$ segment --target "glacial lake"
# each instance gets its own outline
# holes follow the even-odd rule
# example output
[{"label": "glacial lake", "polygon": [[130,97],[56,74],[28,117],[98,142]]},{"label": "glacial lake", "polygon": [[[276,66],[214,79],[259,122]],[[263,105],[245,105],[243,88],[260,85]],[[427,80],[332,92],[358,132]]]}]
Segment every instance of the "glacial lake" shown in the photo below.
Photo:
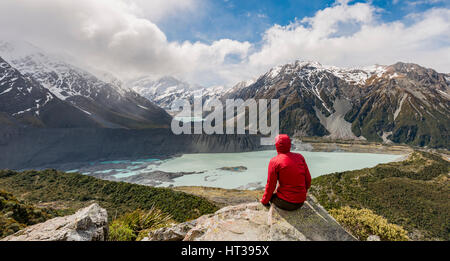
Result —
[{"label": "glacial lake", "polygon": [[[200,186],[217,187],[231,189],[235,188],[244,189],[254,189],[263,187],[267,179],[267,169],[270,159],[276,155],[276,151],[257,151],[255,152],[231,153],[225,153],[185,154],[181,156],[163,160],[155,159],[146,159],[119,161],[111,161],[91,163],[88,167],[70,171],[73,172],[80,172],[84,174],[96,175],[100,174],[104,175],[109,173],[116,178],[126,178],[135,175],[157,171],[171,172],[175,173],[180,172],[198,172],[195,174],[190,174],[174,178],[169,181],[161,181],[157,186],[165,187],[170,186]],[[376,166],[378,164],[391,162],[399,159],[404,155],[338,152],[320,152],[298,151],[304,156],[313,178],[321,175]],[[248,169],[239,171],[225,170],[219,169],[225,167],[237,167],[242,166]]]}]

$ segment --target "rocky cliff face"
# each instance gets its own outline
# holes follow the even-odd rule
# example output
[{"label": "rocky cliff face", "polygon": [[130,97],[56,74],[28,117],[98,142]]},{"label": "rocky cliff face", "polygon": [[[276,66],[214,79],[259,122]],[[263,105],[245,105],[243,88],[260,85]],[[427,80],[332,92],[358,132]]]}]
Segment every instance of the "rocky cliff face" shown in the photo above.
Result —
[{"label": "rocky cliff face", "polygon": [[174,241],[178,240],[191,241],[264,241],[268,240],[279,241],[321,241],[325,240],[330,241],[354,241],[356,239],[346,231],[317,203],[315,199],[310,196],[303,206],[299,209],[295,211],[284,211],[272,205],[269,209],[258,202],[248,203],[232,206],[225,207],[210,215],[203,216],[193,221],[181,224],[168,228],[163,228],[149,233],[149,236],[143,240],[168,241]]},{"label": "rocky cliff face", "polygon": [[73,215],[51,219],[45,222],[30,226],[16,233],[1,240],[2,241],[106,241],[108,234],[108,219],[106,210],[95,203],[90,206],[78,211]]}]

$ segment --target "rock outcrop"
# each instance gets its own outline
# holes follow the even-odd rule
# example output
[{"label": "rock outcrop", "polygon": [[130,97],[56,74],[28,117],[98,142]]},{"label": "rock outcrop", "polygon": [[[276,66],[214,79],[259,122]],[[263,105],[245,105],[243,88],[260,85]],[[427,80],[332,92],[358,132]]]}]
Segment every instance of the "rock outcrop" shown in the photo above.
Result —
[{"label": "rock outcrop", "polygon": [[171,227],[167,227],[158,229],[154,231],[149,232],[149,236],[144,238],[140,241],[182,241],[190,230],[196,226],[197,222],[197,220],[192,220],[194,221],[190,221],[178,224]]},{"label": "rock outcrop", "polygon": [[[258,202],[248,203],[232,206],[225,207],[210,215],[206,215],[199,218],[189,225],[185,223],[177,225],[171,228],[162,229],[152,232],[146,240],[175,240],[194,241],[296,241],[307,241],[311,240],[320,241],[351,241],[356,240],[353,236],[346,231],[328,214],[326,210],[317,203],[314,198],[309,197],[306,203],[299,209],[295,211],[284,211],[272,205],[270,208],[265,207]],[[187,229],[194,224],[192,228]],[[176,231],[176,237],[173,235]]]},{"label": "rock outcrop", "polygon": [[45,222],[30,226],[12,235],[1,240],[3,241],[106,241],[108,234],[108,221],[106,209],[101,208],[98,204],[94,203],[88,207],[79,210],[74,214],[69,216],[53,218]]}]

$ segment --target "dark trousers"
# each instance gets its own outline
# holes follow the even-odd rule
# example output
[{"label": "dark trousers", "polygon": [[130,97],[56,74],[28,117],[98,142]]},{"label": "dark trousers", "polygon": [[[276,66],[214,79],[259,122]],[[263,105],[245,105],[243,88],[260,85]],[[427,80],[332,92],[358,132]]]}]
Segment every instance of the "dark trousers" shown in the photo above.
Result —
[{"label": "dark trousers", "polygon": [[292,211],[300,208],[303,204],[303,202],[301,203],[292,203],[284,200],[278,197],[276,193],[274,193],[270,201],[278,207],[284,210]]}]

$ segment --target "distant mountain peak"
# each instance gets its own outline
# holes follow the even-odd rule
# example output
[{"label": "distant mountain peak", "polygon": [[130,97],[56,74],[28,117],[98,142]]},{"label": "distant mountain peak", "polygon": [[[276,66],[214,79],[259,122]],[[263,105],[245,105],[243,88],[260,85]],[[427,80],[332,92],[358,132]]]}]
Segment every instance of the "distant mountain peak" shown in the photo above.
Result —
[{"label": "distant mountain peak", "polygon": [[[184,99],[192,102],[194,98],[202,94],[204,100],[208,100],[214,98],[219,98],[224,94],[232,89],[224,86],[212,86],[207,88],[199,85],[187,83],[172,76],[166,76],[156,79],[149,76],[147,77],[142,77],[127,83],[127,87],[131,89],[165,109],[170,111],[175,101],[182,99]],[[242,88],[245,84],[243,81],[234,87],[237,88]]]},{"label": "distant mountain peak", "polygon": [[92,118],[102,126],[110,128],[140,128],[169,126],[170,116],[163,110],[133,91],[123,87],[121,81],[109,73],[97,70],[93,73],[85,69],[71,63],[56,55],[49,54],[38,48],[27,43],[17,43],[1,42],[0,47],[0,55],[25,76],[33,79],[61,100],[67,102]]}]

